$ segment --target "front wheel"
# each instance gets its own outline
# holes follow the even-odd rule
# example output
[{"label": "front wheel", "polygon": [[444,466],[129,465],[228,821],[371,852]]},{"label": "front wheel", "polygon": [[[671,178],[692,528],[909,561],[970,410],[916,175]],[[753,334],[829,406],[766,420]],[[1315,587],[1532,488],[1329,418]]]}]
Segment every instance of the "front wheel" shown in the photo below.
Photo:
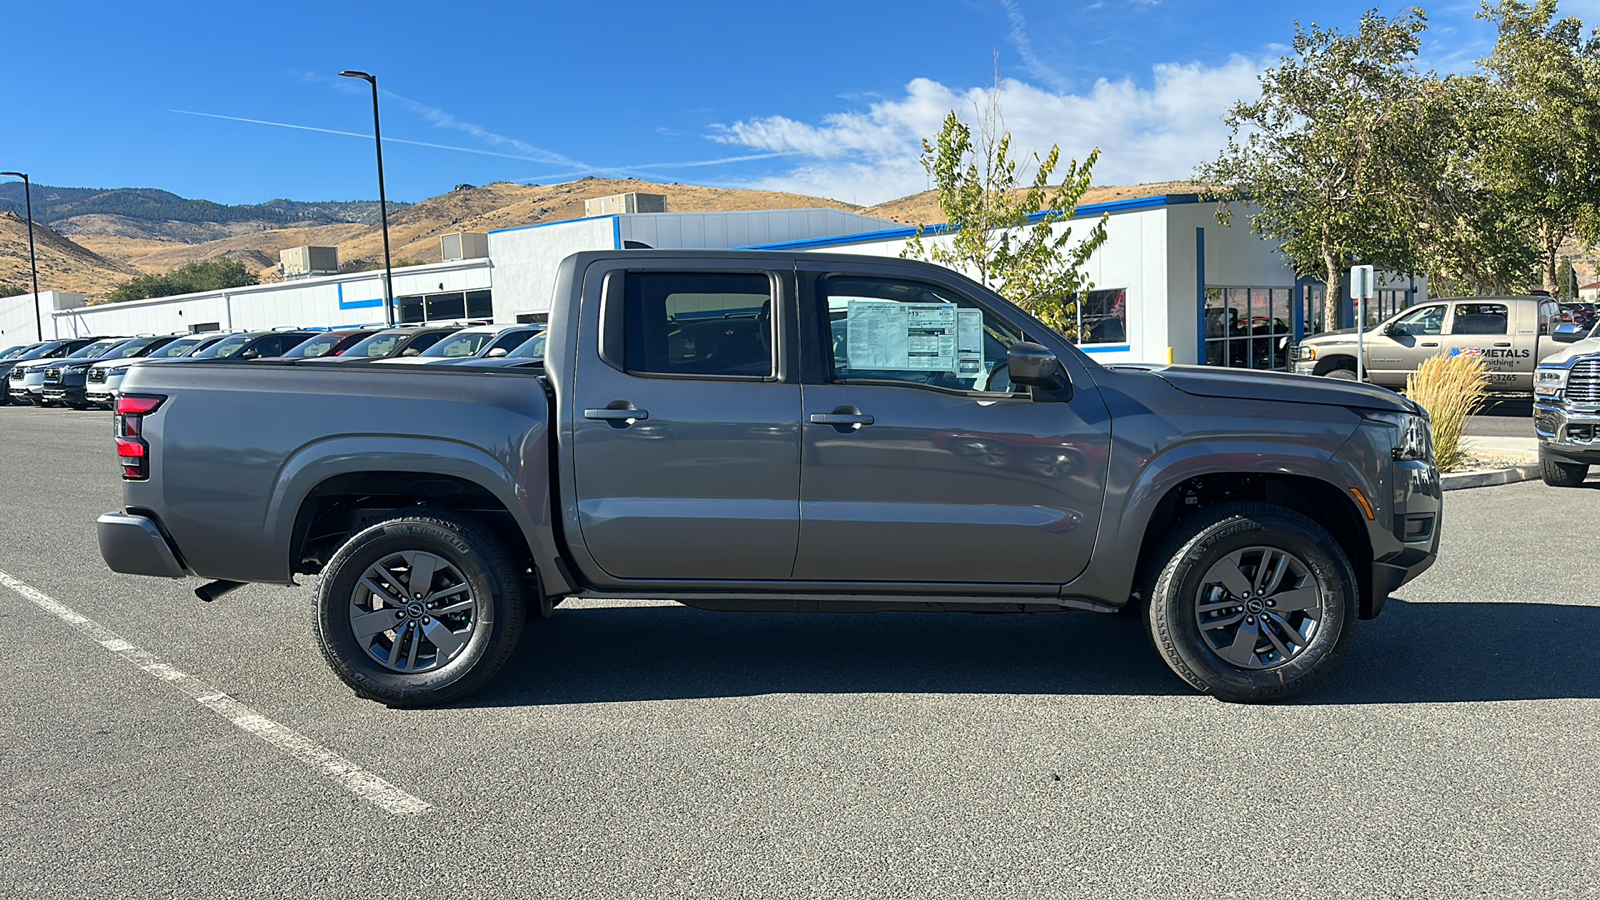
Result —
[{"label": "front wheel", "polygon": [[1337,380],[1348,381],[1353,382],[1357,381],[1357,374],[1354,369],[1345,368],[1331,369],[1323,375],[1325,377]]},{"label": "front wheel", "polygon": [[358,695],[399,707],[420,707],[448,702],[483,687],[513,654],[524,621],[523,573],[502,541],[478,521],[450,510],[410,510],[370,526],[349,539],[326,565],[319,584],[314,626],[317,643],[329,665]]},{"label": "front wheel", "polygon": [[1289,698],[1306,691],[1326,677],[1352,641],[1357,608],[1357,580],[1349,560],[1332,536],[1314,521],[1283,507],[1242,502],[1217,505],[1182,522],[1152,559],[1161,567],[1145,601],[1148,623],[1158,652],[1173,671],[1194,688],[1230,702],[1262,702]]},{"label": "front wheel", "polygon": [[1541,454],[1539,462],[1541,479],[1547,486],[1562,487],[1574,487],[1581,486],[1587,478],[1589,468],[1587,464],[1560,461]]}]

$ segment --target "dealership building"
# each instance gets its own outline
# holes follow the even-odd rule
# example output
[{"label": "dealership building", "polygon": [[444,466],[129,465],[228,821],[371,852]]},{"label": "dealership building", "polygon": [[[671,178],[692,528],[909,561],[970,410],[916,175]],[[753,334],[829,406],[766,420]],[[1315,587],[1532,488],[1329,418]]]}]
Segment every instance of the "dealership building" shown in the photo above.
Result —
[{"label": "dealership building", "polygon": [[[1282,349],[1291,339],[1324,329],[1321,286],[1299,279],[1275,246],[1244,227],[1220,224],[1217,204],[1193,194],[1169,194],[1080,207],[1068,226],[1081,236],[1104,214],[1108,238],[1087,266],[1094,288],[1078,305],[1073,336],[1081,348],[1103,362],[1203,363],[1254,368],[1285,368]],[[397,321],[416,323],[470,318],[509,322],[542,322],[549,314],[556,265],[569,254],[585,250],[668,249],[752,249],[899,256],[916,230],[897,223],[832,209],[689,213],[666,212],[664,198],[651,195],[623,195],[589,201],[586,218],[476,234],[448,234],[441,239],[441,262],[397,268],[391,271]],[[283,251],[282,282],[115,304],[86,305],[82,295],[42,292],[39,298],[45,337],[373,325],[384,322],[382,270],[338,275],[336,255],[327,247]],[[0,299],[0,348],[35,340],[36,328],[32,295]],[[1424,279],[1401,276],[1381,285],[1368,317],[1372,322],[1427,295]],[[1342,323],[1351,324],[1347,301]]]}]

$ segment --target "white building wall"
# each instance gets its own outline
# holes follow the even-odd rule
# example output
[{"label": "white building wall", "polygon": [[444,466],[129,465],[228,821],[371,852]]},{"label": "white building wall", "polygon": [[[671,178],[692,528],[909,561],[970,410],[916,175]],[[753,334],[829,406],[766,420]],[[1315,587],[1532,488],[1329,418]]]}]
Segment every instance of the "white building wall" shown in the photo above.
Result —
[{"label": "white building wall", "polygon": [[[214,324],[218,330],[258,330],[282,327],[335,327],[383,323],[383,272],[377,271],[316,278],[112,304],[98,304],[53,314],[55,329],[62,334],[126,334],[186,332]],[[392,278],[395,296],[491,289],[491,263],[483,258],[393,269]]]},{"label": "white building wall", "polygon": [[490,258],[493,262],[495,282],[494,306],[496,320],[513,322],[520,314],[547,314],[550,308],[557,266],[566,257],[576,252],[620,248],[619,216],[608,216],[493,231],[488,234]]},{"label": "white building wall", "polygon": [[899,223],[832,209],[819,208],[790,210],[623,215],[619,219],[621,241],[636,241],[657,249],[730,249],[773,243],[846,235],[853,235],[903,228]]},{"label": "white building wall", "polygon": [[29,293],[0,299],[0,350],[20,344],[29,344],[40,340],[39,329],[43,326],[43,339],[48,340],[60,337],[74,337],[80,334],[69,329],[58,331],[54,319],[54,312],[84,307],[87,295],[54,291],[42,291],[37,295],[39,300],[37,314],[33,294]]}]

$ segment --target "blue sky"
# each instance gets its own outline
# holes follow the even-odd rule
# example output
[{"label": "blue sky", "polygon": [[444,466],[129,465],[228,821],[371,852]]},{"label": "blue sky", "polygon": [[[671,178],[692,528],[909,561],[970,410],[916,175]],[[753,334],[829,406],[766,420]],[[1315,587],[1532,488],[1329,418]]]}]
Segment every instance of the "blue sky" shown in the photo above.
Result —
[{"label": "blue sky", "polygon": [[[1128,183],[1184,177],[1222,144],[1222,109],[1251,90],[1260,67],[1274,63],[1292,37],[1295,18],[1352,31],[1366,3],[1201,0],[948,0],[915,4],[814,0],[808,3],[694,2],[310,3],[14,3],[6,14],[0,81],[8,86],[0,129],[0,169],[28,170],[38,183],[85,187],[155,187],[224,203],[375,198],[368,87],[335,74],[353,68],[379,75],[389,197],[415,202],[463,183],[568,181],[586,174],[801,191],[867,204],[924,189],[917,144],[953,106],[966,109],[993,77],[995,53],[1007,88],[1002,107],[1020,148],[1044,150],[1057,141],[1071,157],[1102,147],[1097,183]],[[1493,41],[1470,2],[1431,7],[1426,61],[1443,69],[1468,67]],[[1600,22],[1600,0],[1566,0],[1563,12]]]}]

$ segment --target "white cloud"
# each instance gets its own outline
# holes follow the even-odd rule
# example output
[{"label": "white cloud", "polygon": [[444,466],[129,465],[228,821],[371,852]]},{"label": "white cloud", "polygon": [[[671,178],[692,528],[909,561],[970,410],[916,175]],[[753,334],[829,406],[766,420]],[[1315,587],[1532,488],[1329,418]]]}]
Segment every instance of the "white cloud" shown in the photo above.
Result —
[{"label": "white cloud", "polygon": [[[1278,60],[1235,56],[1223,64],[1167,63],[1154,66],[1147,86],[1128,80],[1101,80],[1082,93],[1046,90],[1017,80],[1003,83],[1000,105],[1015,153],[1043,153],[1059,142],[1064,157],[1081,160],[1097,146],[1102,150],[1094,179],[1097,184],[1129,184],[1189,178],[1196,164],[1216,157],[1228,134],[1220,118],[1233,102],[1257,95],[1259,71]],[[750,119],[717,128],[712,139],[765,152],[798,154],[796,167],[745,186],[817,194],[867,205],[927,189],[927,180],[919,161],[921,138],[935,136],[950,109],[971,123],[985,100],[984,88],[954,89],[922,77],[909,82],[902,97],[871,104],[866,111],[833,112],[814,125],[777,115]]]}]

